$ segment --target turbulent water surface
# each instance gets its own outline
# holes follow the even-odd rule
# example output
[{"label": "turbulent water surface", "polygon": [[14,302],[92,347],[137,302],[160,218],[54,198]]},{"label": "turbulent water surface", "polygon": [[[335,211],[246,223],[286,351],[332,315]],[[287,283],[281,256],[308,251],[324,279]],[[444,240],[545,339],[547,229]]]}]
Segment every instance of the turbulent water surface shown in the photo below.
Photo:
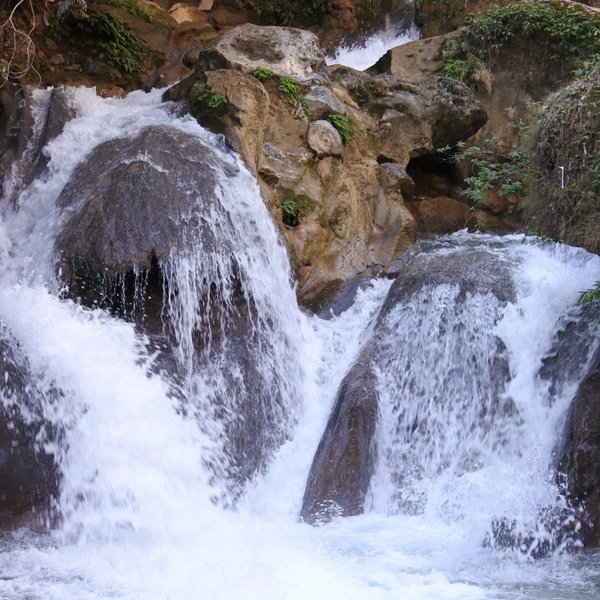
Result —
[{"label": "turbulent water surface", "polygon": [[[564,381],[559,396],[548,402],[548,383],[539,374],[543,358],[552,353],[558,330],[577,317],[577,294],[600,278],[600,260],[582,251],[516,236],[501,239],[463,233],[447,237],[431,252],[451,260],[465,248],[491,253],[504,264],[515,288],[512,300],[501,302],[486,294],[466,298],[458,315],[455,309],[456,289],[449,283],[425,289],[386,316],[388,353],[377,369],[382,391],[378,465],[366,514],[315,528],[297,521],[309,468],[339,383],[371,331],[392,282],[377,279],[359,291],[352,307],[330,320],[307,316],[296,307],[286,254],[253,180],[236,158],[224,153],[225,160],[239,167],[239,174],[221,182],[221,202],[238,219],[248,219],[254,227],[237,233],[248,246],[247,284],[258,298],[256,324],[268,339],[273,369],[282,362],[288,381],[278,396],[286,440],[271,454],[267,470],[248,484],[234,511],[213,502],[228,486],[213,475],[208,457],[218,451],[219,423],[199,395],[225,394],[215,373],[207,373],[202,385],[183,388],[197,412],[181,411],[167,377],[154,374],[145,340],[130,323],[60,298],[54,271],[53,243],[62,217],[54,202],[76,167],[94,147],[106,140],[136,135],[146,125],[176,127],[213,145],[219,142],[190,119],[176,117],[156,92],[105,101],[84,89],[70,92],[76,116],[47,148],[48,170],[21,193],[17,208],[4,205],[0,238],[1,261],[0,316],[28,358],[36,384],[61,389],[60,400],[45,407],[46,419],[65,428],[65,437],[54,450],[64,479],[58,504],[60,524],[47,532],[17,531],[0,537],[0,597],[10,600],[167,599],[377,599],[438,600],[498,598],[594,599],[600,595],[600,574],[596,556],[554,552],[535,562],[525,549],[502,549],[484,545],[494,518],[514,519],[530,532],[539,508],[559,505],[548,467],[576,381]],[[485,420],[477,406],[492,401],[486,387],[497,379],[469,355],[500,352],[507,366],[499,395],[513,407],[501,418]],[[434,435],[418,437],[406,445],[399,424],[426,417]],[[397,461],[400,454],[411,456],[420,474],[401,489],[397,481],[408,481]],[[181,267],[189,279],[201,268],[172,262],[170,276]],[[435,399],[441,381],[452,403]],[[191,292],[184,298],[193,314],[196,299]],[[421,401],[408,404],[407,389]],[[180,319],[181,327],[194,327],[193,320]],[[479,382],[463,375],[471,367]],[[19,185],[16,169],[12,182]]]}]

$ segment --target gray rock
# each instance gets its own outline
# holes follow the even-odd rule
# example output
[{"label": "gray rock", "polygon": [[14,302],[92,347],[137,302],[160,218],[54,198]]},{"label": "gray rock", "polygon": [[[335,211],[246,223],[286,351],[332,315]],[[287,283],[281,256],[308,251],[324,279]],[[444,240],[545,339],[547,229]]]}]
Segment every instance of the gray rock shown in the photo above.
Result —
[{"label": "gray rock", "polygon": [[317,119],[321,118],[330,113],[346,114],[346,108],[342,101],[337,98],[329,88],[321,85],[311,87],[309,91],[304,97],[306,104],[309,109]]},{"label": "gray rock", "polygon": [[341,156],[343,150],[343,146],[340,134],[330,122],[323,120],[318,120],[313,122],[309,125],[307,137],[308,145],[319,157],[324,156]]},{"label": "gray rock", "polygon": [[269,26],[263,27],[251,24],[244,24],[228,31],[211,47],[202,52],[196,67],[197,72],[227,68],[250,72],[259,67],[269,68],[277,75],[293,76],[302,79],[307,78],[324,66],[324,56],[317,36],[309,31],[292,28]]}]

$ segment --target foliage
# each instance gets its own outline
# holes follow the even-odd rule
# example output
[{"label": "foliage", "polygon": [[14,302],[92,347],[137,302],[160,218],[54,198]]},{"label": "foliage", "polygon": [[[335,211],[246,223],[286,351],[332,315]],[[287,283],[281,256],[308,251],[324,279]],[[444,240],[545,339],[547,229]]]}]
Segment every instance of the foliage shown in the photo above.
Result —
[{"label": "foliage", "polygon": [[258,67],[252,72],[252,76],[253,76],[257,79],[262,82],[272,78],[275,75],[271,69],[264,67]]},{"label": "foliage", "polygon": [[279,80],[278,89],[286,101],[290,106],[295,107],[299,96],[301,92],[301,84],[295,79],[288,76],[282,76]]},{"label": "foliage", "polygon": [[580,292],[579,298],[578,300],[579,304],[589,304],[597,302],[600,302],[600,281],[597,281],[590,289]]},{"label": "foliage", "polygon": [[600,252],[600,65],[597,65],[585,76],[571,83],[549,98],[538,114],[532,152],[532,164],[538,173],[537,184],[525,203],[525,213],[530,226],[567,243],[583,246],[594,252]]},{"label": "foliage", "polygon": [[[528,2],[520,1],[496,8],[476,19],[442,45],[442,56],[446,63],[445,70],[463,80],[470,73],[474,58],[483,61],[490,59],[503,48],[510,47],[523,39],[535,39],[546,57],[563,61],[564,65],[573,67],[600,53],[600,18],[591,16],[583,10],[571,5],[563,5],[557,2]],[[456,64],[456,60],[465,62]]]},{"label": "foliage", "polygon": [[128,13],[132,15],[142,19],[150,23],[153,23],[155,19],[152,13],[146,8],[140,4],[139,0],[110,0],[112,5],[118,6],[122,8]]},{"label": "foliage", "polygon": [[310,213],[313,209],[316,203],[304,195],[297,195],[292,192],[288,192],[285,197],[281,206],[283,223],[290,227],[297,227],[300,223],[302,218]]},{"label": "foliage", "polygon": [[92,40],[105,52],[107,61],[125,73],[135,73],[140,71],[142,64],[148,53],[148,48],[137,36],[127,24],[111,13],[102,9],[94,9],[67,25],[71,32],[88,41]]},{"label": "foliage", "polygon": [[482,65],[482,61],[478,58],[474,56],[469,56],[465,59],[459,58],[452,59],[445,63],[442,69],[442,74],[446,77],[452,78],[467,84],[471,87],[475,87],[475,75]]},{"label": "foliage", "polygon": [[343,143],[346,144],[351,140],[352,136],[352,129],[350,117],[337,113],[330,113],[327,118],[330,123],[336,128],[339,133]]},{"label": "foliage", "polygon": [[193,87],[190,94],[190,99],[193,111],[201,113],[210,110],[217,110],[228,104],[228,99],[226,95],[219,93],[212,92],[211,88],[208,84],[201,82],[197,82]]}]

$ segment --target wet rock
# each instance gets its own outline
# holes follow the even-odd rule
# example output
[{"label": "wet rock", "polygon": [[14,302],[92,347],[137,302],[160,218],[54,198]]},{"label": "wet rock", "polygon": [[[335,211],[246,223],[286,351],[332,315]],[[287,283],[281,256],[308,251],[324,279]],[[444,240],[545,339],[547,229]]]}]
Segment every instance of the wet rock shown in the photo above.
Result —
[{"label": "wet rock", "polygon": [[[198,211],[198,197],[210,205],[218,177],[231,172],[232,166],[225,163],[205,144],[198,139],[172,128],[151,125],[134,138],[109,141],[97,147],[86,161],[77,168],[58,199],[58,205],[64,209],[65,215],[56,243],[63,275],[68,281],[77,265],[85,264],[92,272],[108,276],[126,273],[133,269],[150,269],[152,258],[167,260],[172,249],[183,249],[187,242],[182,222],[191,228],[203,227]],[[206,244],[217,244],[209,227],[205,227],[202,234]]]},{"label": "wet rock", "polygon": [[[365,499],[374,470],[375,459],[386,460],[386,453],[392,454],[388,447],[380,453],[374,437],[380,410],[380,396],[396,386],[402,391],[402,402],[394,435],[402,437],[399,463],[390,466],[391,478],[397,489],[393,499],[403,512],[418,513],[422,508],[418,497],[404,491],[409,488],[411,473],[418,470],[425,452],[422,445],[433,435],[443,440],[447,423],[442,416],[437,421],[428,409],[428,402],[443,402],[443,398],[433,397],[452,387],[453,379],[444,370],[435,381],[435,391],[416,391],[427,384],[415,380],[419,372],[409,373],[410,356],[402,355],[398,344],[409,344],[401,332],[395,333],[398,325],[394,320],[397,308],[409,305],[421,291],[449,285],[458,287],[452,298],[448,297],[449,312],[459,314],[470,297],[481,294],[489,305],[492,294],[499,304],[514,300],[515,291],[507,262],[476,245],[455,246],[451,239],[437,242],[422,242],[417,250],[411,251],[401,267],[384,303],[371,336],[360,355],[342,382],[329,420],[313,461],[307,483],[301,514],[304,520],[315,523],[325,521],[339,515],[344,516],[359,514],[364,510]],[[514,403],[503,395],[509,372],[506,349],[498,339],[491,339],[489,355],[470,358],[468,363],[458,358],[449,371],[469,372],[469,377],[486,380],[480,393],[481,413],[474,416],[477,425],[484,419],[488,431],[492,429],[494,420],[515,414]],[[442,318],[439,335],[446,335],[444,329],[448,324]],[[449,393],[453,399],[461,397],[457,389]],[[457,335],[452,337],[461,348],[463,343]],[[429,357],[432,361],[436,356],[434,347]],[[382,383],[380,372],[385,373],[386,383]],[[413,420],[411,410],[420,416]],[[424,310],[421,325],[428,315]]]},{"label": "wet rock", "polygon": [[313,121],[309,126],[307,137],[308,145],[319,157],[328,156],[341,156],[343,149],[342,141],[339,133],[332,124],[324,120]]},{"label": "wet rock", "polygon": [[590,373],[582,383],[570,408],[566,424],[558,468],[558,479],[572,503],[581,508],[585,514],[585,518],[581,520],[584,526],[580,536],[585,546],[598,546],[600,542],[600,353],[597,353]]},{"label": "wet rock", "polygon": [[364,358],[355,364],[342,383],[326,428],[314,458],[304,496],[301,516],[306,522],[316,523],[329,520],[335,516],[351,516],[363,513],[365,499],[373,472],[375,456],[373,445],[373,438],[377,422],[378,398],[376,387],[376,379],[367,360]]},{"label": "wet rock", "polygon": [[51,429],[44,420],[42,407],[46,400],[33,379],[26,360],[4,326],[0,325],[0,529],[10,529],[29,524],[35,526],[46,526],[52,516],[52,509],[59,491],[59,473],[53,456],[46,448],[46,443],[51,444],[55,437]]}]

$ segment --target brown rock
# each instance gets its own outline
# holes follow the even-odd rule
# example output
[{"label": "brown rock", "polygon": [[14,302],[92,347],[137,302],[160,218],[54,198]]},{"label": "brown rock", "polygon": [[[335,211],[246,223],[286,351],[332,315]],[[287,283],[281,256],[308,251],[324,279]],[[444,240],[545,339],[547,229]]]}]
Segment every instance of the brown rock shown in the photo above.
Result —
[{"label": "brown rock", "polygon": [[307,136],[307,141],[309,146],[319,157],[328,156],[341,156],[343,149],[342,141],[339,133],[332,124],[324,120],[318,120],[312,122],[309,126]]},{"label": "brown rock", "polygon": [[422,232],[433,233],[450,233],[464,228],[468,226],[471,219],[471,214],[468,206],[464,203],[449,197],[440,196],[442,197],[428,198],[408,202],[408,206],[415,218],[418,224],[418,230]]}]

